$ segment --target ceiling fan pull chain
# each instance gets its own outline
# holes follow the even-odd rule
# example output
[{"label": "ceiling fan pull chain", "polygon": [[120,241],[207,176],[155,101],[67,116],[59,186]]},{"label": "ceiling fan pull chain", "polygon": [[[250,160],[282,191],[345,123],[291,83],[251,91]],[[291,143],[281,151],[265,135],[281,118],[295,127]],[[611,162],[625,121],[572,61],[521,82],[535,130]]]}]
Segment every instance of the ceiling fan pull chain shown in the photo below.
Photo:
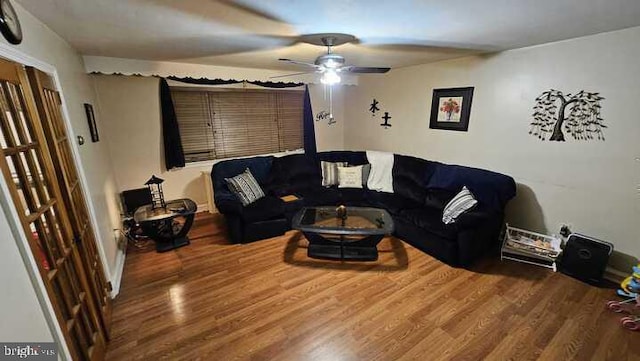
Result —
[{"label": "ceiling fan pull chain", "polygon": [[333,115],[333,109],[332,104],[333,106],[332,97],[332,90],[333,86],[329,84],[329,122],[332,123],[334,118]]}]

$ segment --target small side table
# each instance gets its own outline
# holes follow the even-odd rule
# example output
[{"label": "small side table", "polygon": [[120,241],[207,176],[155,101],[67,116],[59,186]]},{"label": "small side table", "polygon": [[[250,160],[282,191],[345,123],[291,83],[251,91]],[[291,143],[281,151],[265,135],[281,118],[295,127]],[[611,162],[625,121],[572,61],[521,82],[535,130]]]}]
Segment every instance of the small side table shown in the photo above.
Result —
[{"label": "small side table", "polygon": [[190,241],[187,235],[193,223],[194,217],[197,210],[197,205],[191,199],[179,199],[168,201],[165,208],[160,208],[152,209],[151,205],[142,206],[135,211],[134,220],[141,226],[144,233],[156,242],[156,248],[157,252],[165,252],[171,250],[190,244]]}]

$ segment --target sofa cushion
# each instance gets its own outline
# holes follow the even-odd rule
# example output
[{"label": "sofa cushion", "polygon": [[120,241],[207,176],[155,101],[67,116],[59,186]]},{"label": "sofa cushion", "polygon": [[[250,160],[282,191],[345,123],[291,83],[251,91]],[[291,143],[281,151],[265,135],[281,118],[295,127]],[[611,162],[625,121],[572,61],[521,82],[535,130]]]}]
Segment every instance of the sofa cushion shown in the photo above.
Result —
[{"label": "sofa cushion", "polygon": [[425,190],[427,168],[428,162],[422,159],[408,156],[398,155],[394,155],[393,178],[393,187],[394,191],[404,197],[419,203],[423,203],[426,196],[426,188]]},{"label": "sofa cushion", "polygon": [[385,193],[381,192],[369,191],[366,196],[366,197],[372,207],[383,208],[387,210],[391,215],[399,214],[402,210],[409,209],[414,209],[423,207],[421,204],[410,199],[397,194]]},{"label": "sofa cushion", "polygon": [[340,198],[340,203],[343,204],[353,206],[365,206],[369,204],[366,201],[366,196],[367,192],[363,189],[355,188],[339,188]]},{"label": "sofa cushion", "polygon": [[424,203],[426,207],[443,210],[450,200],[455,196],[455,192],[444,189],[432,188],[426,189],[426,195]]},{"label": "sofa cushion", "polygon": [[334,188],[314,187],[302,189],[297,194],[302,198],[304,205],[309,206],[334,205],[339,205],[341,202],[341,196],[339,191]]},{"label": "sofa cushion", "polygon": [[452,225],[445,225],[442,221],[442,213],[436,209],[428,208],[420,208],[418,209],[407,209],[400,211],[399,216],[419,227],[444,239],[455,240],[457,235],[457,228]]},{"label": "sofa cushion", "polygon": [[454,224],[459,229],[468,229],[476,227],[480,227],[484,223],[492,222],[493,219],[502,219],[504,215],[500,212],[495,212],[482,207],[480,204],[472,209],[458,216]]},{"label": "sofa cushion", "polygon": [[516,190],[515,181],[511,177],[498,173],[486,170],[456,165],[450,165],[434,162],[429,162],[433,164],[433,173],[428,179],[427,188],[438,188],[458,192],[464,185],[472,192],[480,204],[484,204],[494,210],[498,211],[503,210],[507,202],[515,196]]},{"label": "sofa cushion", "polygon": [[245,207],[244,207],[240,216],[246,222],[250,223],[279,218],[284,218],[284,203],[280,198],[272,196],[268,196],[261,198]]},{"label": "sofa cushion", "polygon": [[458,250],[458,243],[450,240],[442,238],[424,229],[401,217],[394,217],[395,230],[394,234],[405,242],[438,259],[450,265],[454,266],[459,264]]},{"label": "sofa cushion", "polygon": [[319,165],[314,159],[304,154],[295,154],[286,156],[274,158],[270,176],[270,181],[283,187],[286,186],[294,190],[319,187],[321,183],[322,178]]},{"label": "sofa cushion", "polygon": [[232,192],[239,199],[243,206],[246,206],[265,196],[266,195],[248,168],[240,174],[230,178],[225,178],[227,185]]}]

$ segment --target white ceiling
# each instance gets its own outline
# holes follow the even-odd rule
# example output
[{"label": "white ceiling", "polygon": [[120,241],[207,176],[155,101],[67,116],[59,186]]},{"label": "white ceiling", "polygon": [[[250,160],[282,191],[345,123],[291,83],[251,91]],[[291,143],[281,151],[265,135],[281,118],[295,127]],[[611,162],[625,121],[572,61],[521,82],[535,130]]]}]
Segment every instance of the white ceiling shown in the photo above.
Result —
[{"label": "white ceiling", "polygon": [[466,54],[515,48],[615,30],[640,25],[640,0],[392,0],[237,0],[17,0],[21,5],[69,42],[82,54],[89,55],[274,69],[296,69],[296,67],[276,60],[283,57],[311,62],[324,51],[321,47],[294,42],[300,34],[338,32],[353,34],[360,39],[360,44],[347,44],[337,47],[335,51],[346,57],[348,63],[363,66],[384,66],[399,67],[458,57]]}]

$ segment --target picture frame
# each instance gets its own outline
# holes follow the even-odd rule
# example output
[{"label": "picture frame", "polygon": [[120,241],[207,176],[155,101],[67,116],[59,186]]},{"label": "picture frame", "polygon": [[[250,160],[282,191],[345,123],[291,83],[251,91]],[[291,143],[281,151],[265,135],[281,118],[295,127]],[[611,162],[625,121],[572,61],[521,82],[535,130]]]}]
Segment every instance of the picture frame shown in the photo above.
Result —
[{"label": "picture frame", "polygon": [[438,129],[460,131],[467,131],[469,123],[474,87],[460,87],[458,88],[452,88],[434,89],[433,92],[429,128],[434,129]]},{"label": "picture frame", "polygon": [[92,142],[99,142],[99,136],[98,129],[96,124],[94,111],[92,105],[87,103],[84,103],[85,110],[87,118],[89,128]]}]

